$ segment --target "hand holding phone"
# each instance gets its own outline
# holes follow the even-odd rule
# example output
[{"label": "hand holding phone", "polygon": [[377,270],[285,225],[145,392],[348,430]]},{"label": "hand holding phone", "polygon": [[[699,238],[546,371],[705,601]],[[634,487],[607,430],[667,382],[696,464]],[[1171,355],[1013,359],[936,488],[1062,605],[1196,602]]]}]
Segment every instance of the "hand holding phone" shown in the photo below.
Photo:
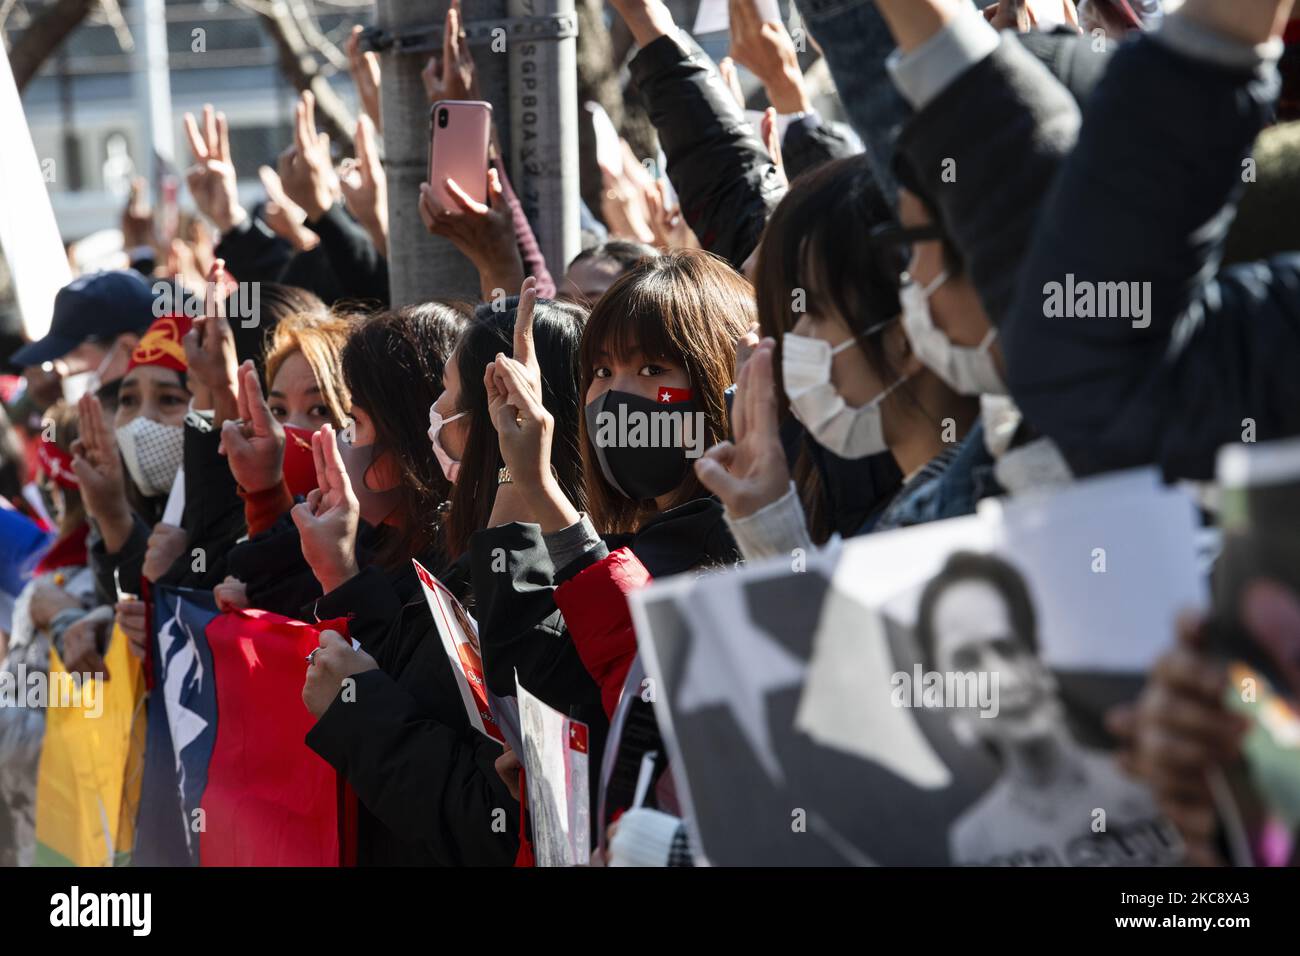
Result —
[{"label": "hand holding phone", "polygon": [[452,179],[470,199],[479,204],[488,205],[488,151],[491,132],[492,106],[484,101],[465,101],[443,100],[434,104],[431,111],[428,181],[431,188],[435,213],[460,211],[461,205],[448,188],[447,181]]}]

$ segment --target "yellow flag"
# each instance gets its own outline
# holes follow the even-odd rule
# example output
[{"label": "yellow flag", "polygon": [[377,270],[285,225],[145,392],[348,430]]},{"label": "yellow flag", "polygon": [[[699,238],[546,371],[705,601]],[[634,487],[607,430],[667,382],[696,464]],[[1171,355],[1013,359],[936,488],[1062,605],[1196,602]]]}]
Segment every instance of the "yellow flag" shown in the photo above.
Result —
[{"label": "yellow flag", "polygon": [[132,848],[143,767],[145,733],[143,672],[140,661],[130,652],[128,637],[115,625],[105,659],[106,676],[73,678],[53,647],[50,652],[50,677],[44,741],[39,765],[36,806],[36,865],[73,866],[113,866],[127,862]]}]

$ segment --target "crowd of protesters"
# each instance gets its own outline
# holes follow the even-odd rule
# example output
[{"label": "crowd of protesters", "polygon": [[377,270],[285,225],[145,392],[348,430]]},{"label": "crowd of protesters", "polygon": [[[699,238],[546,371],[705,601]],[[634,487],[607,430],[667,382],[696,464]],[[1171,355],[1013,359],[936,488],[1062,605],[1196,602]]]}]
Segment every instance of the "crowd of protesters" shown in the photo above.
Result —
[{"label": "crowd of protesters", "polygon": [[[408,198],[430,232],[450,239],[479,272],[481,300],[389,301],[386,188],[377,97],[363,95],[353,157],[340,162],[316,127],[311,93],[298,101],[294,135],[256,208],[241,205],[224,115],[186,116],[197,238],[137,259],[132,268],[80,276],[57,295],[50,334],[13,354],[0,438],[6,578],[0,582],[0,661],[44,668],[53,645],[71,670],[100,670],[113,623],[146,655],[145,600],[153,583],[213,590],[219,608],[261,608],[306,621],[349,618],[349,639],[328,632],[306,670],[302,700],[317,720],[305,743],[344,776],[359,798],[358,859],[362,864],[511,865],[530,839],[518,812],[520,757],[473,730],[411,565],[417,558],[474,613],[490,692],[510,697],[517,681],[554,708],[587,724],[598,755],[638,647],[625,595],[657,578],[823,547],[828,541],[972,514],[979,499],[1064,484],[1112,470],[1157,465],[1168,481],[1212,481],[1216,452],[1253,420],[1260,441],[1300,435],[1300,262],[1286,185],[1300,141],[1290,125],[1289,0],[1031,0],[992,6],[965,0],[800,1],[807,36],[829,68],[849,123],[819,117],[784,25],[759,19],[753,0],[730,0],[732,58],[757,76],[771,105],[755,129],[725,76],[658,0],[609,0],[637,46],[627,71],[659,138],[669,190],[627,148],[622,173],[606,168],[600,209],[583,209],[585,250],[570,263],[546,263],[495,150],[484,204],[451,183],[460,211],[440,209],[428,182]],[[1207,776],[1235,759],[1245,725],[1222,704],[1226,669],[1203,649],[1201,621],[1181,622],[1136,705],[1110,714],[1126,768],[1148,785],[1198,865],[1226,860]],[[0,711],[0,863],[30,862],[40,711]],[[634,808],[612,825],[602,864],[691,865],[692,849],[668,769],[654,809]],[[595,439],[596,413],[664,409],[699,413],[701,457],[682,447],[611,447]],[[1070,282],[1147,284],[1139,320],[1048,316],[1043,290]],[[443,52],[423,73],[430,101],[481,99],[455,4]],[[1300,602],[1271,591],[1252,624],[1300,649]],[[152,282],[176,276],[203,307],[158,315]],[[374,91],[379,61],[352,48],[358,86]],[[243,287],[259,292],[257,327],[236,321]],[[94,388],[70,404],[62,380],[93,371]],[[181,518],[161,520],[178,475],[185,491]],[[489,824],[501,806],[516,807],[504,829]],[[355,680],[355,701],[339,699],[345,677]]]}]

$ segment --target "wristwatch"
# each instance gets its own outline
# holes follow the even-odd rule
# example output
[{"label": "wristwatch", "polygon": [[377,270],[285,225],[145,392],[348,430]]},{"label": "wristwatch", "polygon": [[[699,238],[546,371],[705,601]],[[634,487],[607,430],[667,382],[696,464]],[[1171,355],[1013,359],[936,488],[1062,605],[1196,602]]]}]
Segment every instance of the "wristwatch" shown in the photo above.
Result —
[{"label": "wristwatch", "polygon": [[501,466],[498,470],[498,485],[514,483],[508,466]]}]

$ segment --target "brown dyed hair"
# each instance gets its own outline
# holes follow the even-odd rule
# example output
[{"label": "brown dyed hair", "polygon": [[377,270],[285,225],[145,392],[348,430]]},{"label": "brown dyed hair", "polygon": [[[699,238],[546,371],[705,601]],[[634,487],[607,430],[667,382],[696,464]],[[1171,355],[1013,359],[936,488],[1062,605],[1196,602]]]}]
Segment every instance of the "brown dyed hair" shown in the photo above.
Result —
[{"label": "brown dyed hair", "polygon": [[[580,397],[585,404],[601,351],[625,359],[639,352],[646,358],[669,360],[684,368],[706,424],[706,448],[729,436],[729,419],[724,393],[734,380],[735,341],[754,323],[756,312],[752,287],[727,262],[707,252],[677,250],[643,260],[611,286],[593,309],[583,335],[580,359]],[[593,522],[600,533],[633,532],[657,511],[652,506],[623,497],[605,478],[596,458],[583,414],[580,418],[581,442],[587,496]],[[709,495],[691,469],[671,500],[673,507]]]},{"label": "brown dyed hair", "polygon": [[343,349],[353,328],[353,322],[345,317],[327,316],[323,317],[310,313],[298,313],[281,319],[271,334],[265,360],[265,380],[268,393],[284,360],[297,351],[301,353],[311,369],[323,401],[329,409],[335,427],[342,427],[349,415],[351,404],[350,394],[343,376],[341,357]]}]

